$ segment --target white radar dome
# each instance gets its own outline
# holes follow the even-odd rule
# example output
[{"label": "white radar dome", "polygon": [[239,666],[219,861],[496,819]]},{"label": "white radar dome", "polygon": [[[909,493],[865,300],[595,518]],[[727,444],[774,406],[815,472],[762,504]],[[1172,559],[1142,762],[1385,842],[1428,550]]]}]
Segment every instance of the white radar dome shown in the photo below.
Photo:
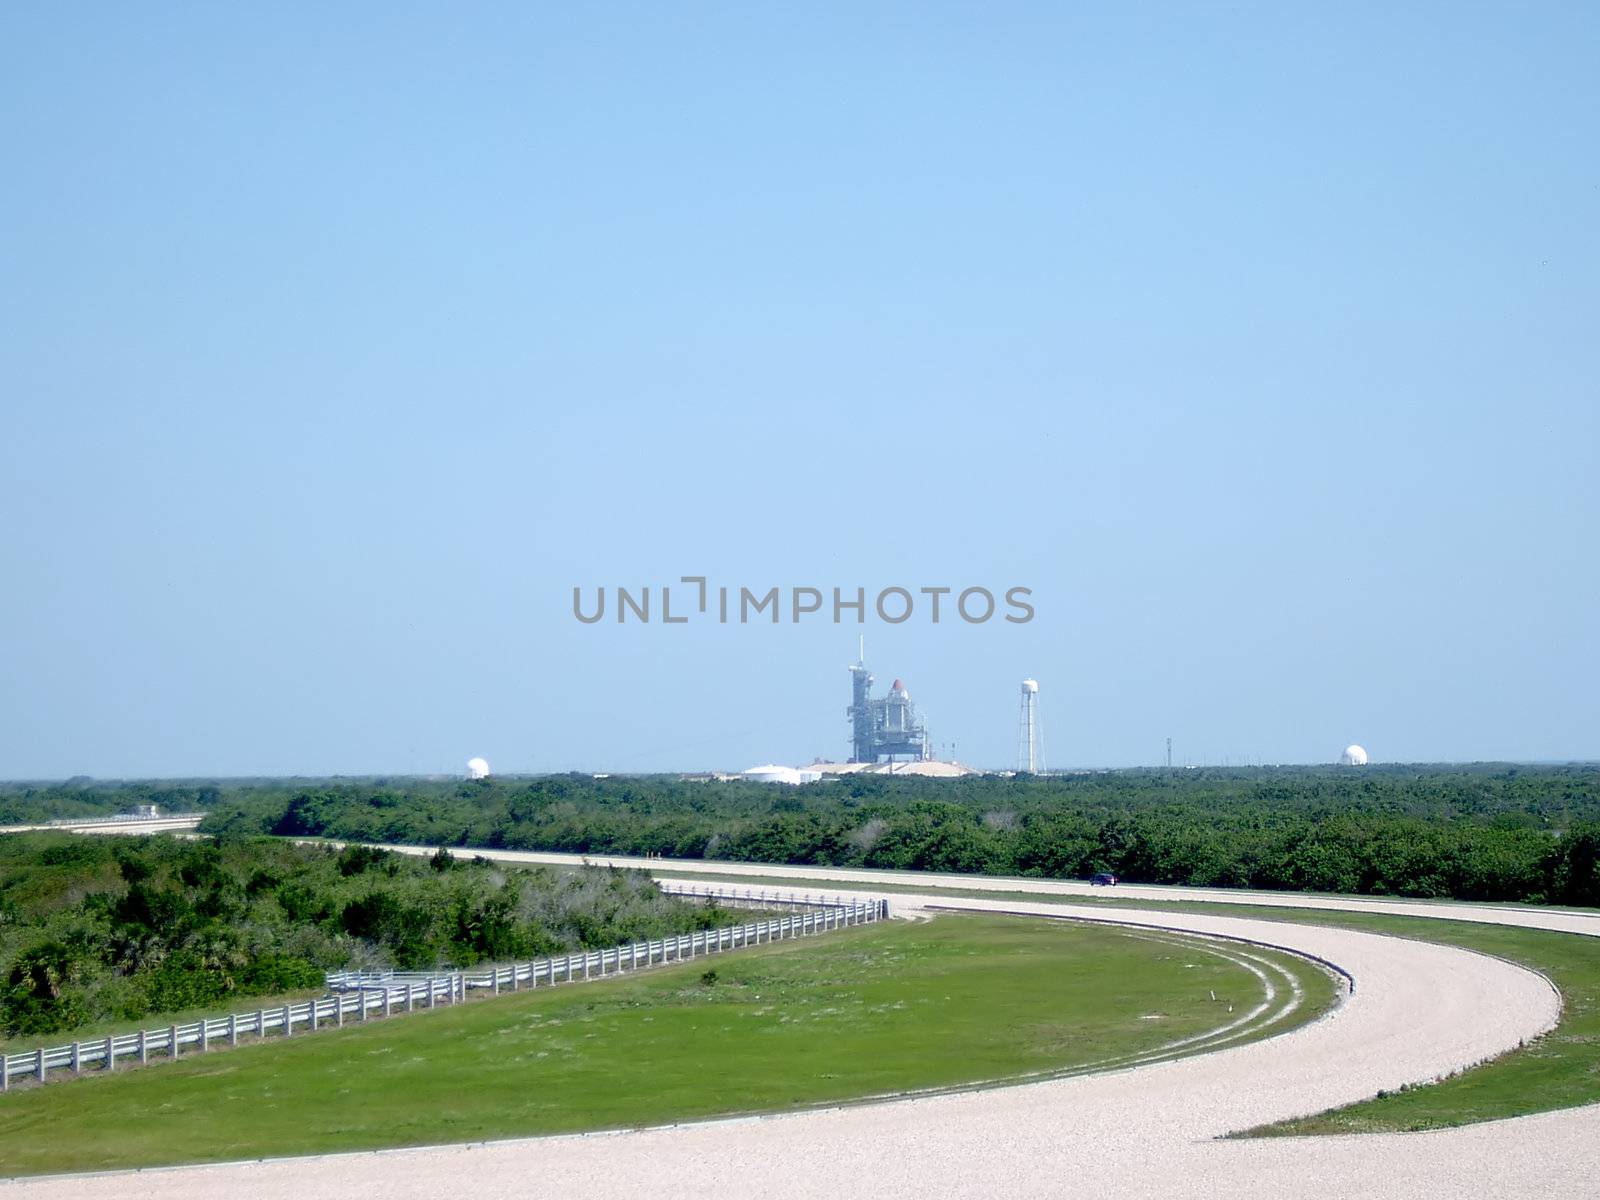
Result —
[{"label": "white radar dome", "polygon": [[475,757],[468,760],[467,765],[467,777],[474,780],[487,778],[491,773],[489,763],[483,757]]},{"label": "white radar dome", "polygon": [[1367,765],[1369,758],[1367,751],[1361,746],[1356,744],[1351,744],[1344,749],[1340,756],[1339,761],[1341,765],[1356,766]]}]

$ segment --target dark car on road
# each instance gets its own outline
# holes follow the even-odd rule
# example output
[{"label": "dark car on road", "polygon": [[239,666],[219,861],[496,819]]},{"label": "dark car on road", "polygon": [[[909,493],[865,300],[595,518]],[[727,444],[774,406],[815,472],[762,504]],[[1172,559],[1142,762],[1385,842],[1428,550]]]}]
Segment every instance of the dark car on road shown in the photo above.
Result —
[{"label": "dark car on road", "polygon": [[1118,878],[1115,874],[1102,872],[1094,875],[1090,881],[1091,885],[1102,886],[1115,886],[1118,882]]}]

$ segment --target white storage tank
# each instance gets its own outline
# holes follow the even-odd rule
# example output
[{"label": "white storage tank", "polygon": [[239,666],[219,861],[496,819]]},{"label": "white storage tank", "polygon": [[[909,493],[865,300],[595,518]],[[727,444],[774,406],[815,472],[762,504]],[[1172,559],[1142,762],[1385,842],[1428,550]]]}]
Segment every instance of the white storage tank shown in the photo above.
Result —
[{"label": "white storage tank", "polygon": [[797,785],[820,778],[820,774],[816,772],[803,772],[792,767],[774,764],[768,764],[741,771],[741,778],[747,781],[765,783],[774,783]]}]

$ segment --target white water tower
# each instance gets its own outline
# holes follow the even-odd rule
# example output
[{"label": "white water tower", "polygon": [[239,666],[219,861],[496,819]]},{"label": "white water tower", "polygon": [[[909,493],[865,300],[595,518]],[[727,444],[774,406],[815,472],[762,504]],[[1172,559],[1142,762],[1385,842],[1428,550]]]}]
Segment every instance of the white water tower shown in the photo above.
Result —
[{"label": "white water tower", "polygon": [[1039,774],[1045,772],[1044,746],[1039,711],[1039,683],[1031,678],[1022,681],[1019,726],[1018,771]]}]

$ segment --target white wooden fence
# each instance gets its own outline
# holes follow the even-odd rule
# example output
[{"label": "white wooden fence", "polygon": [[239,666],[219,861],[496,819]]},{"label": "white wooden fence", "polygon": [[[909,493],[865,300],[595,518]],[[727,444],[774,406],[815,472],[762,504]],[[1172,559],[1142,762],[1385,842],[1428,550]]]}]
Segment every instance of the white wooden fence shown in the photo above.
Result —
[{"label": "white wooden fence", "polygon": [[184,1054],[223,1045],[236,1045],[241,1037],[290,1036],[444,1004],[461,1003],[473,989],[498,994],[601,977],[881,920],[888,917],[888,902],[828,900],[793,894],[712,889],[668,884],[662,890],[714,900],[726,906],[796,907],[793,915],[498,967],[447,973],[339,972],[326,976],[331,995],[318,1000],[268,1007],[208,1020],[174,1024],[53,1047],[0,1056],[0,1093],[26,1078],[41,1082],[81,1073],[87,1066],[110,1072],[122,1064],[178,1059]]}]

